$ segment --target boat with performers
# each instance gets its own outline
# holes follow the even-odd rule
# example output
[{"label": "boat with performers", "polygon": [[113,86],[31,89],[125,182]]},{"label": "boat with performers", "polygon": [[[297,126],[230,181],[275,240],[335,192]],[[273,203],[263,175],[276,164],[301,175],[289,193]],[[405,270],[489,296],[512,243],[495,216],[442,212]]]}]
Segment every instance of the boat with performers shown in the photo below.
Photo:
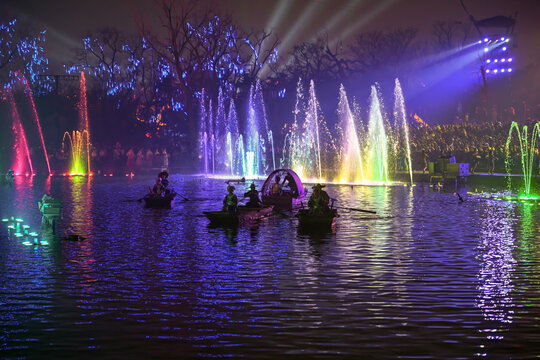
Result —
[{"label": "boat with performers", "polygon": [[261,192],[261,200],[264,205],[273,205],[277,208],[282,209],[291,209],[297,206],[305,199],[307,192],[302,183],[298,175],[291,169],[277,169],[270,174],[263,184]]},{"label": "boat with performers", "polygon": [[144,200],[146,208],[161,209],[170,209],[174,200],[178,193],[171,191],[164,194],[164,195],[154,194],[148,193],[145,197],[141,198]]},{"label": "boat with performers", "polygon": [[221,226],[236,226],[253,222],[269,215],[273,210],[275,206],[269,205],[268,206],[256,207],[238,206],[236,214],[226,211],[206,211],[202,213],[210,220],[210,224]]},{"label": "boat with performers", "polygon": [[322,230],[323,229],[333,229],[336,225],[337,217],[339,217],[336,209],[329,209],[321,213],[314,213],[308,209],[300,209],[296,215],[297,219],[298,217],[300,227],[304,229]]}]

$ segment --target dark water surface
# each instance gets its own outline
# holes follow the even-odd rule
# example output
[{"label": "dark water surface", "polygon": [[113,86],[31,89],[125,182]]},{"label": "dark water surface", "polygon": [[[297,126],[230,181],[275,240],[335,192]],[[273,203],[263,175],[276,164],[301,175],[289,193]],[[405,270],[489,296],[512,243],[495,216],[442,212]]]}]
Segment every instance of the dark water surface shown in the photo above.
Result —
[{"label": "dark water surface", "polygon": [[[531,358],[540,356],[540,238],[539,223],[540,205],[525,205],[468,197],[461,205],[450,191],[435,192],[426,185],[385,187],[328,186],[327,191],[343,206],[377,210],[378,216],[343,210],[335,234],[307,234],[299,233],[297,219],[280,214],[263,219],[258,225],[231,230],[209,227],[201,211],[218,209],[225,189],[224,181],[174,175],[171,184],[190,201],[177,201],[172,210],[146,210],[135,200],[143,196],[152,179],[142,177],[29,179],[18,177],[13,187],[0,187],[0,217],[20,216],[36,231],[41,223],[37,203],[46,189],[64,201],[64,217],[57,225],[58,233],[77,233],[87,238],[79,243],[51,238],[48,246],[27,246],[0,224],[0,357],[55,358],[170,358],[203,356],[261,358],[288,357],[327,358],[346,357],[383,359],[410,358]],[[236,194],[245,191],[244,185],[238,185]]]}]

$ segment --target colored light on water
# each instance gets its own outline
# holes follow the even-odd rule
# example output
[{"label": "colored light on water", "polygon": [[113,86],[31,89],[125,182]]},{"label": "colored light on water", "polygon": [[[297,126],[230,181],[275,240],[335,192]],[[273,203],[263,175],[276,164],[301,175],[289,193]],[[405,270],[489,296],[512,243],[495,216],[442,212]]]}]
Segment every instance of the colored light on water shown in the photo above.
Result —
[{"label": "colored light on water", "polygon": [[21,233],[15,233],[14,235],[17,237],[22,237],[25,236]]},{"label": "colored light on water", "polygon": [[10,220],[8,219],[4,218],[3,217],[2,222],[7,222]]},{"label": "colored light on water", "polygon": [[38,235],[38,233],[34,232],[30,232],[29,235],[33,237],[37,237]]},{"label": "colored light on water", "polygon": [[41,241],[40,244],[43,245],[48,245],[50,244],[46,241]]},{"label": "colored light on water", "polygon": [[24,241],[23,244],[24,245],[29,246],[34,245],[32,243],[28,241]]},{"label": "colored light on water", "polygon": [[7,227],[10,229],[15,229],[15,226],[13,225],[8,225]]},{"label": "colored light on water", "polygon": [[23,222],[23,219],[19,218],[16,218],[15,221],[18,222]]}]

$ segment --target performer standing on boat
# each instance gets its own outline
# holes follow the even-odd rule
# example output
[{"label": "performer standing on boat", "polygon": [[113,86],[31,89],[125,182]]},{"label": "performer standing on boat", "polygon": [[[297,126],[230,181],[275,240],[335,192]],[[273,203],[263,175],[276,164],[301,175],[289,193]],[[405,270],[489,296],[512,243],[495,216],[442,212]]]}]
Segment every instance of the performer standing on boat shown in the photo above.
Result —
[{"label": "performer standing on boat", "polygon": [[249,202],[245,205],[248,207],[261,207],[261,201],[259,195],[259,191],[255,189],[257,188],[253,182],[250,186],[250,190],[244,194],[244,197],[249,197]]},{"label": "performer standing on boat", "polygon": [[161,182],[161,178],[157,176],[156,181],[156,182],[152,190],[152,195],[155,196],[162,196],[163,191],[164,193],[164,188]]},{"label": "performer standing on boat", "polygon": [[237,211],[238,199],[236,195],[234,193],[235,187],[231,185],[230,184],[227,188],[228,193],[225,197],[223,201],[223,211],[227,211],[231,213],[236,213]]},{"label": "performer standing on boat", "polygon": [[321,189],[326,185],[317,184],[312,187],[313,192],[308,202],[308,205],[310,212],[320,214],[329,210],[328,203],[329,205],[330,198],[326,191]]}]

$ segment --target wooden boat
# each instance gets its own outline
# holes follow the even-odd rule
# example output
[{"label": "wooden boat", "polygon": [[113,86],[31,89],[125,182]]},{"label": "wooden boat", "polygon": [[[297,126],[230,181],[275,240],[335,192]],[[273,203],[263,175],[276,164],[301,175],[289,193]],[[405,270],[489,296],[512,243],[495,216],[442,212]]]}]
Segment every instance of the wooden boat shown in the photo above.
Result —
[{"label": "wooden boat", "polygon": [[145,208],[162,209],[170,209],[173,201],[177,194],[173,191],[163,196],[158,196],[151,194],[147,194],[143,199],[145,203]]},{"label": "wooden boat", "polygon": [[[272,172],[268,177],[262,186],[261,199],[264,205],[273,205],[277,208],[282,209],[291,209],[297,206],[305,199],[307,192],[297,174],[293,170],[287,169],[279,169]],[[272,194],[272,187],[275,182],[276,176],[280,176],[280,182],[282,181],[281,185],[285,184],[282,190],[279,194]]]},{"label": "wooden boat", "polygon": [[336,224],[337,217],[339,216],[336,209],[330,209],[329,211],[319,214],[315,214],[311,213],[309,209],[302,209],[297,213],[296,217],[298,217],[299,221],[301,227],[307,229],[329,229],[333,228]]},{"label": "wooden boat", "polygon": [[273,210],[273,206],[254,207],[238,206],[238,213],[231,213],[227,211],[219,211],[203,212],[204,215],[209,219],[211,224],[215,225],[236,226],[244,223],[248,223],[259,219],[270,214]]}]

